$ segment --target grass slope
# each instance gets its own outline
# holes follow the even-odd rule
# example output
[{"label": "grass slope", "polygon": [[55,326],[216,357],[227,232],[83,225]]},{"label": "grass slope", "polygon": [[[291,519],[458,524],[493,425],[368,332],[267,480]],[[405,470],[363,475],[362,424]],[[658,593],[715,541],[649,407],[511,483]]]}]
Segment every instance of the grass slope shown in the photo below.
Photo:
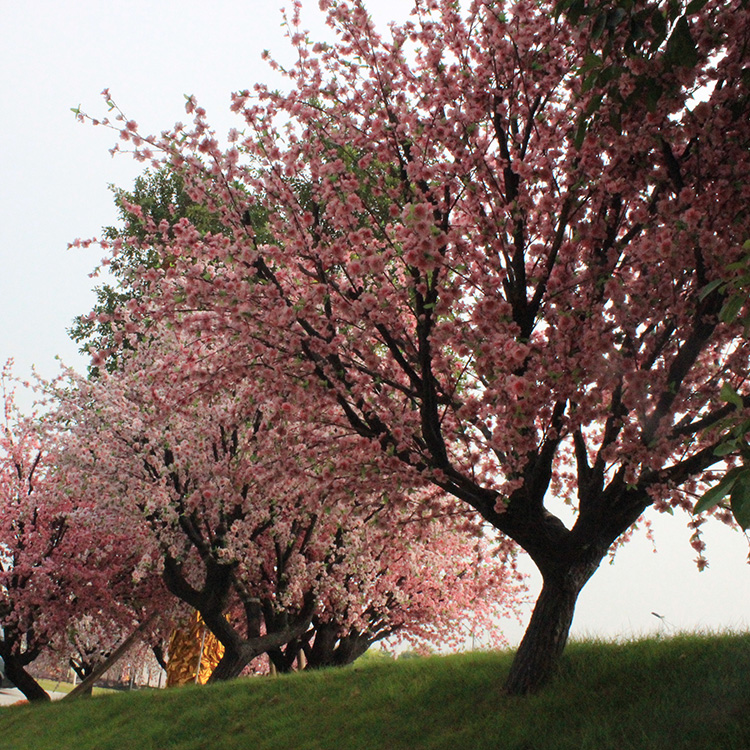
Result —
[{"label": "grass slope", "polygon": [[750,636],[688,636],[623,644],[573,643],[568,647],[558,676],[541,694],[527,698],[510,698],[499,689],[510,663],[511,654],[478,653],[391,662],[375,660],[362,666],[268,679],[250,679],[222,685],[102,696],[76,702],[37,706],[21,706],[0,710],[0,746],[5,750],[204,750],[208,748],[268,750],[463,750],[634,750],[638,749],[745,750],[750,747]]}]

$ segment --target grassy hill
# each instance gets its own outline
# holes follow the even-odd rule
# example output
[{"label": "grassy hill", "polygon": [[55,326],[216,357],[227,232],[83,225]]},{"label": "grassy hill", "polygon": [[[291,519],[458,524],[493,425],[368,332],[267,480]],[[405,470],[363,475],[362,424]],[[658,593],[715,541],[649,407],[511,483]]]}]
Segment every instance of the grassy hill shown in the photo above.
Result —
[{"label": "grassy hill", "polygon": [[750,634],[737,636],[688,636],[623,644],[575,643],[568,646],[559,675],[541,694],[528,698],[509,698],[500,689],[512,655],[501,653],[479,653],[394,661],[374,660],[348,668],[274,678],[255,678],[221,685],[103,696],[76,702],[0,709],[0,746],[5,750],[227,750],[251,748],[255,750],[464,750],[641,750],[747,750],[750,746]]}]

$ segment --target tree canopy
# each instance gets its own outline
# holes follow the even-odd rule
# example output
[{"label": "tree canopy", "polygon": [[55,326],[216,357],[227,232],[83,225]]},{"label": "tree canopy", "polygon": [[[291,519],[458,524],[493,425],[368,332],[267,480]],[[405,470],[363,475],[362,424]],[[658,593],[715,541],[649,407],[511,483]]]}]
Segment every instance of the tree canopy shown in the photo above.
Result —
[{"label": "tree canopy", "polygon": [[[314,420],[265,395],[265,382],[247,382],[206,397],[188,391],[170,368],[160,368],[159,359],[179,347],[177,337],[164,332],[157,339],[152,328],[149,345],[122,358],[119,370],[88,380],[75,378],[59,391],[60,421],[69,424],[62,463],[77,492],[102,517],[133,528],[141,540],[139,573],[159,571],[169,592],[196,611],[224,647],[224,655],[211,680],[234,678],[254,659],[268,652],[279,670],[287,670],[301,649],[307,652],[310,667],[349,663],[376,641],[395,635],[414,644],[445,644],[466,638],[470,622],[478,631],[489,632],[516,606],[521,587],[515,568],[512,544],[500,542],[501,554],[493,554],[476,514],[464,512],[419,479],[354,461],[361,438],[328,428],[323,414]],[[158,364],[149,376],[143,371]]]},{"label": "tree canopy", "polygon": [[[586,4],[473,1],[464,15],[454,2],[418,2],[412,20],[380,36],[361,2],[322,0],[338,42],[315,43],[293,25],[298,62],[286,71],[290,90],[272,91],[259,84],[232,97],[240,122],[223,148],[194,98],[186,104],[194,123],[150,138],[132,120],[111,121],[141,160],[151,160],[180,175],[191,198],[220,220],[223,229],[203,233],[185,216],[168,229],[135,210],[145,234],[140,242],[168,260],[133,275],[130,300],[114,315],[124,340],[136,339],[145,320],[179,329],[185,349],[158,362],[203,389],[226,388],[260,376],[268,394],[306,414],[325,413],[332,428],[361,438],[357,461],[385,460],[390,471],[412,472],[463,502],[528,552],[543,575],[543,588],[506,686],[514,694],[535,689],[548,678],[565,644],[578,594],[614,542],[648,509],[693,508],[694,498],[740,450],[718,451],[724,419],[747,408],[748,344],[741,325],[721,313],[748,235],[750,108],[746,49],[750,38],[749,12],[745,2],[622,3],[600,23],[579,23]],[[569,504],[576,517],[570,528],[554,514],[555,501]],[[261,210],[268,219],[258,233],[246,213]],[[637,39],[640,28],[652,39],[645,48]]]}]

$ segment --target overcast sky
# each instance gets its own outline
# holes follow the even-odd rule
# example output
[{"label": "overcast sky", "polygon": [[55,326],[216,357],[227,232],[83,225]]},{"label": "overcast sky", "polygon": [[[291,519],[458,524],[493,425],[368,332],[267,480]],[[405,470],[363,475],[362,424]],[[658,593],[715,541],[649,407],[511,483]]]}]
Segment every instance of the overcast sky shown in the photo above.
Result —
[{"label": "overcast sky", "polygon": [[[3,107],[0,123],[0,260],[0,363],[12,356],[18,376],[28,376],[33,364],[47,378],[57,373],[56,355],[81,372],[87,365],[65,333],[75,315],[90,310],[94,300],[89,272],[99,263],[99,250],[65,250],[72,239],[98,236],[102,227],[116,221],[109,183],[128,188],[143,167],[122,154],[113,159],[108,152],[114,141],[112,132],[77,123],[70,109],[79,107],[97,117],[106,113],[99,94],[106,86],[122,109],[147,132],[158,132],[185,118],[183,94],[194,94],[221,134],[236,123],[228,108],[230,92],[275,80],[260,54],[267,47],[278,60],[291,57],[274,0],[214,0],[210,2],[155,0],[35,0],[29,4],[0,0],[0,101]],[[696,571],[683,518],[655,518],[656,553],[643,534],[618,552],[614,566],[604,563],[580,596],[573,635],[613,637],[698,628],[747,628],[750,623],[750,570],[746,537],[716,524],[706,530],[710,568],[701,574]],[[406,18],[408,3],[401,0],[379,0],[370,6],[380,25]],[[315,38],[324,33],[316,2],[306,2],[304,17]],[[508,636],[516,643],[523,627],[508,625]],[[538,579],[531,582],[536,595]]]}]

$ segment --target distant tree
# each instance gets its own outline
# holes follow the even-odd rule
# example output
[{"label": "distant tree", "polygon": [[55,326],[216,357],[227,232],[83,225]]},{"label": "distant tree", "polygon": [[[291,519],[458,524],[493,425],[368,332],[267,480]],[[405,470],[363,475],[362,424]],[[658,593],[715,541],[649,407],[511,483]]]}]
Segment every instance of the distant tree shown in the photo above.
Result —
[{"label": "distant tree", "polygon": [[3,418],[0,434],[0,651],[8,678],[31,700],[49,700],[48,696],[26,669],[43,651],[65,651],[75,625],[88,618],[101,630],[132,627],[160,606],[164,591],[158,578],[145,576],[139,587],[133,577],[139,560],[138,534],[116,522],[107,523],[81,495],[77,483],[61,469],[63,451],[58,424],[44,411],[23,417],[14,402],[14,382],[8,365],[1,377]]},{"label": "distant tree", "polygon": [[68,531],[67,508],[51,507],[45,503],[45,481],[49,472],[49,448],[33,420],[21,418],[15,407],[8,365],[2,379],[4,413],[0,442],[0,655],[3,659],[5,675],[31,700],[49,700],[47,693],[25,669],[41,652],[48,640],[50,631],[60,626],[51,616],[58,602],[66,603],[66,583],[63,572],[57,569],[59,559],[64,558],[63,545]]},{"label": "distant tree", "polygon": [[444,642],[465,632],[466,617],[487,628],[515,607],[521,587],[514,570],[512,551],[491,561],[486,541],[465,537],[467,527],[482,535],[477,521],[436,496],[430,505],[410,499],[411,488],[381,466],[359,462],[361,439],[326,429],[325,421],[301,420],[288,405],[265,402],[263,383],[249,384],[203,399],[197,393],[185,394],[173,376],[202,358],[200,343],[194,341],[180,356],[172,344],[157,355],[153,338],[143,361],[137,351],[116,373],[77,383],[63,395],[77,448],[66,460],[78,465],[78,492],[112,512],[117,511],[151,538],[152,567],[161,570],[168,590],[199,613],[226,651],[211,679],[233,678],[258,655],[268,652],[279,670],[288,670],[302,649],[312,666],[350,663],[374,642],[395,633],[417,642]]},{"label": "distant tree", "polygon": [[[109,320],[116,311],[136,294],[132,282],[136,275],[152,268],[168,268],[171,261],[158,250],[171,242],[174,237],[173,226],[184,218],[201,234],[223,232],[223,226],[217,217],[188,196],[181,174],[165,170],[153,171],[147,170],[137,178],[131,190],[111,186],[121,225],[104,227],[102,242],[114,252],[103,268],[112,281],[95,287],[97,300],[91,313],[77,316],[68,333],[80,346],[82,353],[90,354],[104,350],[109,352],[106,368],[111,371],[118,367],[120,348],[132,349],[132,345],[113,329]],[[259,229],[262,225],[263,217],[254,212],[251,219]],[[160,231],[158,237],[153,236],[150,230],[155,227]],[[92,365],[91,373],[96,375],[99,369]]]},{"label": "distant tree", "polygon": [[[429,642],[459,641],[468,616],[477,627],[490,631],[501,615],[507,615],[515,605],[515,590],[519,585],[508,556],[498,564],[479,564],[483,542],[466,540],[464,558],[474,550],[473,572],[467,572],[466,566],[456,573],[462,562],[457,558],[454,569],[444,570],[434,552],[414,537],[415,523],[400,543],[419,545],[419,555],[409,554],[413,567],[411,575],[392,576],[387,553],[395,547],[373,539],[373,545],[380,545],[379,569],[370,571],[369,582],[348,576],[348,586],[358,590],[361,599],[369,592],[370,599],[359,604],[339,598],[333,607],[330,598],[320,596],[316,613],[306,631],[285,644],[268,651],[278,671],[289,670],[303,651],[308,668],[348,664],[362,654],[373,642],[396,635],[422,648]],[[79,316],[70,334],[89,352],[107,351],[106,370],[116,373],[123,365],[123,358],[145,343],[128,339],[110,323],[117,306],[137,297],[131,279],[150,268],[160,268],[165,262],[155,248],[168,244],[180,219],[185,218],[201,233],[226,231],[217,217],[189,198],[181,176],[158,170],[138,178],[133,191],[114,190],[124,226],[104,230],[108,242],[118,242],[117,252],[110,265],[118,285],[99,287],[99,301],[91,315]],[[290,611],[264,606],[262,627],[267,635],[288,624]],[[241,220],[260,237],[267,219],[267,209],[249,206]],[[95,667],[102,647],[83,634],[94,657],[74,656],[75,665],[85,673]],[[304,202],[310,188],[302,182],[294,188]],[[454,534],[444,522],[432,534]],[[436,571],[426,571],[431,554],[438,564]],[[478,591],[492,592],[490,603],[482,601]],[[179,404],[160,404],[163,410],[180,409]],[[157,238],[145,230],[159,226],[160,234]],[[98,367],[91,367],[92,374],[99,377]],[[453,535],[452,545],[463,543]],[[499,630],[494,642],[503,642]],[[452,596],[446,597],[444,592],[452,588]],[[200,420],[183,432],[196,428]]]}]

